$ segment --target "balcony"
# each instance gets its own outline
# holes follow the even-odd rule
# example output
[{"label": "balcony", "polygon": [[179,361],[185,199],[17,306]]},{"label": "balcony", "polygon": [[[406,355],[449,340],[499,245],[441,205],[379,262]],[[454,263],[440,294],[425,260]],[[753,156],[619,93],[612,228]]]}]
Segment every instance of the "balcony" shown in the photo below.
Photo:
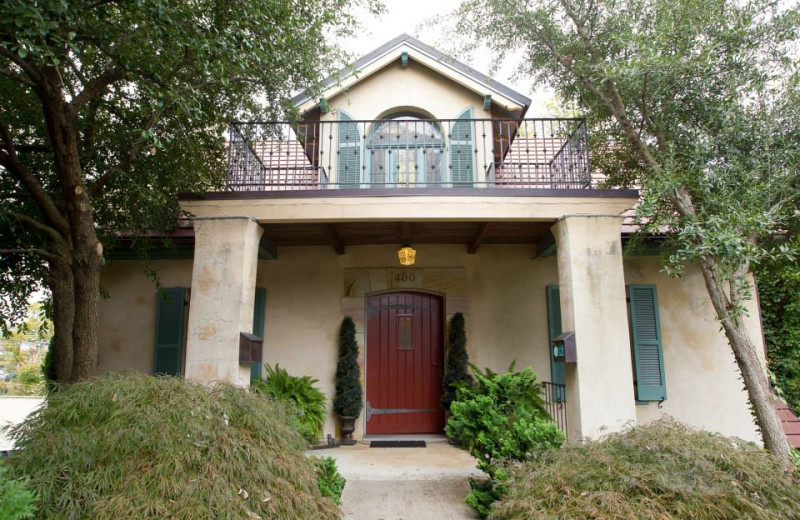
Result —
[{"label": "balcony", "polygon": [[230,192],[269,192],[273,191],[402,189],[406,192],[496,188],[526,190],[591,189],[586,121],[580,118],[430,120],[408,115],[386,120],[351,120],[284,122],[238,122],[230,126],[226,188]]}]

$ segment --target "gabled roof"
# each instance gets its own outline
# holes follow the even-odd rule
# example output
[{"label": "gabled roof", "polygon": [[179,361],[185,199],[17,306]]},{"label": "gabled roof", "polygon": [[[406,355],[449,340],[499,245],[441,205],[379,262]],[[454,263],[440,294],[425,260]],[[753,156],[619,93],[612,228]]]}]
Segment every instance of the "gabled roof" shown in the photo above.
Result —
[{"label": "gabled roof", "polygon": [[[408,52],[410,58],[439,72],[465,87],[482,95],[493,94],[493,100],[507,105],[515,105],[520,109],[526,110],[532,102],[529,98],[479,72],[465,64],[448,56],[407,34],[401,34],[323,81],[321,97],[330,98],[375,72],[383,68],[401,55],[403,51]],[[309,102],[314,101],[306,91],[292,98],[294,105],[304,111],[310,109]]]}]

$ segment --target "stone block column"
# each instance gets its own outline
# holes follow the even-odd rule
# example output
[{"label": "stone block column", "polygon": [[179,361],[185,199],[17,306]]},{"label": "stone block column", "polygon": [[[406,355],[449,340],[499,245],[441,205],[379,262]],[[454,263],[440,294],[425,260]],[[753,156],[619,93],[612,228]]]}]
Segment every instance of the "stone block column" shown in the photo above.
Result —
[{"label": "stone block column", "polygon": [[186,379],[204,382],[225,381],[241,386],[250,385],[250,366],[239,364],[239,334],[252,331],[259,240],[263,231],[256,221],[248,217],[221,217],[195,218],[193,222],[195,233],[195,247],[189,313],[185,374]]},{"label": "stone block column", "polygon": [[621,216],[576,215],[563,217],[551,228],[556,240],[563,331],[575,331],[577,363],[566,365],[567,407],[569,438],[576,441],[585,438],[595,439],[607,433],[619,431],[629,425],[635,424],[636,416],[621,239]]}]

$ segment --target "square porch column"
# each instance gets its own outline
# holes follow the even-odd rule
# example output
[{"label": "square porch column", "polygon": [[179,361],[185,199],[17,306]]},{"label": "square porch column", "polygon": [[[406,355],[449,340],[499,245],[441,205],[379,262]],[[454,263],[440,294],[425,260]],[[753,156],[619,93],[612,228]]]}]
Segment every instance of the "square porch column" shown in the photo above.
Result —
[{"label": "square porch column", "polygon": [[595,439],[607,433],[619,431],[636,422],[636,413],[625,285],[622,256],[621,231],[622,217],[613,216],[576,215],[563,217],[551,228],[556,240],[563,331],[575,332],[577,363],[566,363],[567,407],[569,438],[578,441],[583,438]]},{"label": "square porch column", "polygon": [[195,245],[189,313],[185,374],[186,379],[204,382],[225,381],[241,386],[250,385],[250,365],[239,364],[239,336],[241,332],[250,332],[252,328],[259,241],[263,231],[254,219],[247,217],[220,217],[195,218],[193,222],[195,233]]}]

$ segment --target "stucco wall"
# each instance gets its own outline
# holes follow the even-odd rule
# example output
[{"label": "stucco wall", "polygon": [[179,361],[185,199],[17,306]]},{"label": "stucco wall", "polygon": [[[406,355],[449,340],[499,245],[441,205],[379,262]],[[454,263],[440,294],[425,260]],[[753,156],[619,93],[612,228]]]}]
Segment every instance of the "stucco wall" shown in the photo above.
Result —
[{"label": "stucco wall", "polygon": [[[503,371],[513,359],[518,369],[531,365],[542,380],[550,380],[545,286],[559,282],[555,257],[534,259],[533,246],[482,246],[476,255],[467,255],[463,245],[422,245],[418,248],[417,270],[438,269],[455,274],[463,272],[466,297],[454,288],[447,304],[448,315],[459,309],[467,315],[468,349],[473,364]],[[652,283],[658,285],[668,398],[660,408],[654,404],[636,406],[638,422],[646,423],[665,412],[687,423],[755,441],[757,437],[730,351],[706,301],[702,279],[693,269],[681,280],[673,280],[659,273],[659,259],[651,257],[635,257],[624,260],[626,283]],[[265,326],[265,362],[284,366],[291,374],[314,376],[328,396],[333,395],[338,329],[343,314],[358,311],[358,300],[349,295],[344,273],[354,269],[398,270],[395,246],[351,246],[340,256],[329,247],[280,247],[277,261],[259,261],[256,286],[267,288]],[[101,303],[100,352],[100,371],[131,369],[149,373],[152,369],[156,287],[143,276],[138,262],[113,262],[103,273],[102,282],[111,297]],[[154,261],[163,286],[189,286],[191,279],[191,261]],[[751,312],[751,329],[759,343],[757,312]],[[335,421],[331,414],[325,427],[325,433],[334,433]],[[363,320],[359,325],[359,343],[363,351]],[[363,432],[363,421],[357,422],[357,432]],[[618,369],[630,372],[630,365]],[[614,374],[597,374],[603,378]]]},{"label": "stucco wall", "polygon": [[[706,293],[702,276],[697,268],[689,268],[682,279],[673,279],[660,272],[660,259],[653,257],[632,257],[625,261],[625,277],[628,284],[653,284],[657,285],[662,333],[667,398],[660,406],[656,403],[637,406],[637,421],[642,424],[666,415],[699,428],[706,428],[760,443],[760,437],[756,432],[747,404],[747,397],[732,353],[715,317],[714,311]],[[763,353],[763,341],[759,324],[759,312],[755,301],[750,301],[747,321],[751,336],[759,350]]]}]

